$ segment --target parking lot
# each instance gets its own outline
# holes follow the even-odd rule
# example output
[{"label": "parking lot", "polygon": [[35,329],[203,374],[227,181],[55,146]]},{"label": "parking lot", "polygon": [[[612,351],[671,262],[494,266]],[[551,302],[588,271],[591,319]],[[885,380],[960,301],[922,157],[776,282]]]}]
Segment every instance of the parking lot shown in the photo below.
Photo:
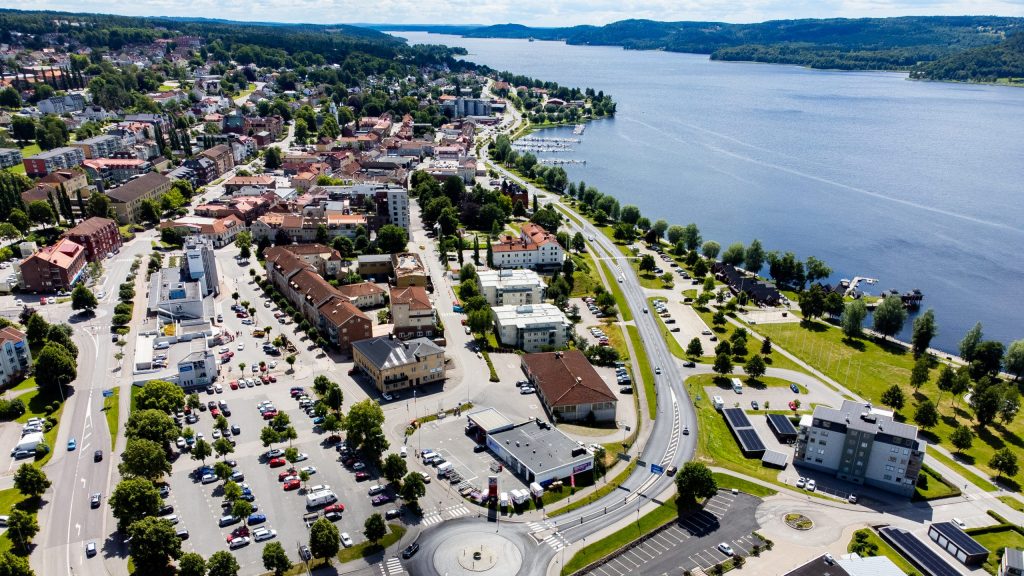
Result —
[{"label": "parking lot", "polygon": [[757,498],[743,493],[735,494],[721,490],[715,497],[708,501],[702,510],[688,515],[676,523],[671,524],[651,535],[641,543],[622,551],[586,573],[598,576],[624,576],[637,573],[644,574],[678,573],[682,570],[692,570],[698,567],[705,570],[729,557],[717,547],[722,543],[729,545],[737,554],[749,556],[751,548],[762,541],[752,533],[759,528],[755,518],[755,509],[761,501]]}]

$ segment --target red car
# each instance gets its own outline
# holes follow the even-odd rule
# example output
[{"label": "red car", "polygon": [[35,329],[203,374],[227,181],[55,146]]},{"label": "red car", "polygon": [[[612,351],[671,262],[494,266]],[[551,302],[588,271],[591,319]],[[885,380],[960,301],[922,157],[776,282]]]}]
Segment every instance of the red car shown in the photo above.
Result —
[{"label": "red car", "polygon": [[237,312],[236,315],[237,318],[248,318],[248,314],[244,312]]},{"label": "red car", "polygon": [[287,491],[296,490],[300,487],[301,482],[297,479],[293,479],[288,481],[283,484],[283,490]]},{"label": "red car", "polygon": [[260,376],[260,380],[265,384],[269,383],[270,382],[270,378],[265,374],[263,374]]},{"label": "red car", "polygon": [[280,472],[278,478],[278,482],[282,481],[289,476],[296,475],[297,471],[293,468],[289,468],[288,470]]},{"label": "red car", "polygon": [[798,409],[797,405],[795,401],[790,401],[788,405],[791,410],[795,411]]},{"label": "red car", "polygon": [[271,383],[275,383],[277,382],[277,378],[273,375],[272,374],[268,376],[269,380]]},{"label": "red car", "polygon": [[269,461],[269,467],[273,468],[285,466],[288,462],[283,458],[274,458]]},{"label": "red car", "polygon": [[324,508],[323,511],[325,514],[333,512],[341,513],[344,512],[345,508],[341,503],[335,503],[337,504],[332,504]]},{"label": "red car", "polygon": [[270,420],[274,418],[278,413],[275,409],[270,411],[264,412],[262,415],[264,420]]},{"label": "red car", "polygon": [[211,408],[210,411],[211,416],[215,418],[216,417],[221,414],[219,409],[215,407],[216,408]]},{"label": "red car", "polygon": [[239,389],[238,388],[238,383],[236,380],[232,380],[230,383],[230,389],[235,390]]},{"label": "red car", "polygon": [[356,472],[355,477],[356,481],[361,481],[369,479],[369,475],[368,473],[364,471],[359,471],[361,472]]},{"label": "red car", "polygon": [[250,534],[249,528],[246,526],[240,526],[232,531],[226,538],[227,543],[230,543],[233,539],[241,537],[248,537]]}]

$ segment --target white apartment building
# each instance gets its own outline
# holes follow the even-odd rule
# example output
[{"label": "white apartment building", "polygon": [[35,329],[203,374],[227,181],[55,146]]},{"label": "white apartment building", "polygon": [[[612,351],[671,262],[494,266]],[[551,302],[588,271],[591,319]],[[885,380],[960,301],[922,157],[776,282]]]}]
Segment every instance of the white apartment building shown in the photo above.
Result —
[{"label": "white apartment building", "polygon": [[565,256],[564,248],[559,244],[555,236],[536,224],[527,223],[522,226],[519,238],[508,236],[501,238],[497,244],[492,245],[492,268],[513,268],[554,269],[562,266]]},{"label": "white apartment building", "polygon": [[0,385],[6,385],[15,378],[28,372],[32,365],[32,357],[25,333],[13,327],[0,328]]},{"label": "white apartment building", "polygon": [[527,269],[492,269],[477,272],[482,294],[490,306],[509,306],[529,305],[542,303],[546,292],[546,285],[542,279],[535,271]]},{"label": "white apartment building", "polygon": [[515,306],[511,305],[492,307],[495,325],[495,333],[502,344],[521,349],[526,352],[538,352],[565,348],[568,341],[571,329],[571,324],[559,308],[553,305],[541,303],[532,305]]}]

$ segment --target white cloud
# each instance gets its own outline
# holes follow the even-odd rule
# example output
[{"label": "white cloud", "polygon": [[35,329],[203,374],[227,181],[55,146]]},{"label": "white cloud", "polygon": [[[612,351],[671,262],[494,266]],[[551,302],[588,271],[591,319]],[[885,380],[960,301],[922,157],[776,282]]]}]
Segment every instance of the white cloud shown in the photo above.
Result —
[{"label": "white cloud", "polygon": [[246,0],[135,0],[129,3],[116,3],[106,0],[21,0],[17,8],[97,12],[147,16],[195,16],[254,21],[329,23],[364,22],[457,24],[470,23],[494,24],[511,22],[537,26],[598,25],[629,18],[641,18],[659,20],[707,20],[731,22],[755,22],[774,19],[842,17],[873,17],[911,15],[947,15],[980,14],[1024,17],[1024,0],[741,0],[730,2],[719,0],[431,0],[380,0],[373,2],[358,0],[264,0],[257,2]]}]

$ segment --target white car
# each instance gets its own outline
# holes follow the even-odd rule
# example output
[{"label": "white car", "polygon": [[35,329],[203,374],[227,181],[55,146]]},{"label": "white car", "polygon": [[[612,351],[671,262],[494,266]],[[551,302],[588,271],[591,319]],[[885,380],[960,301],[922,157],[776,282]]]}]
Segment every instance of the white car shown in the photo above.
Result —
[{"label": "white car", "polygon": [[254,541],[259,542],[275,538],[277,534],[276,530],[275,530],[262,527],[257,529],[252,533]]},{"label": "white car", "polygon": [[237,350],[241,351],[244,350],[245,346],[244,342],[239,342],[237,346]]},{"label": "white car", "polygon": [[805,486],[806,490],[813,492],[816,490],[816,481],[812,479],[807,482]]},{"label": "white car", "polygon": [[300,468],[299,472],[305,472],[309,474],[309,475],[313,475],[317,473],[317,468],[314,466],[307,466]]},{"label": "white car", "polygon": [[347,532],[341,532],[340,537],[341,543],[346,547],[350,547],[354,545],[353,540]]},{"label": "white car", "polygon": [[807,482],[807,479],[803,477],[799,477],[796,483],[796,487],[799,488],[803,488]]},{"label": "white car", "polygon": [[179,436],[176,441],[176,444],[177,448],[181,449],[185,447],[186,443],[186,439],[183,437]]},{"label": "white car", "polygon": [[313,493],[331,489],[330,488],[330,485],[316,485],[308,489],[307,493]]},{"label": "white car", "polygon": [[221,437],[221,433],[219,429],[215,429],[212,433],[212,438],[214,439],[218,439]]},{"label": "white car", "polygon": [[272,369],[276,367],[277,365],[277,361],[275,360],[273,360],[268,363],[268,367]]},{"label": "white car", "polygon": [[299,462],[307,460],[310,456],[306,453],[299,452],[295,459],[295,462]]},{"label": "white car", "polygon": [[717,546],[718,550],[724,554],[730,557],[734,555],[734,552],[731,546],[723,542]]}]

